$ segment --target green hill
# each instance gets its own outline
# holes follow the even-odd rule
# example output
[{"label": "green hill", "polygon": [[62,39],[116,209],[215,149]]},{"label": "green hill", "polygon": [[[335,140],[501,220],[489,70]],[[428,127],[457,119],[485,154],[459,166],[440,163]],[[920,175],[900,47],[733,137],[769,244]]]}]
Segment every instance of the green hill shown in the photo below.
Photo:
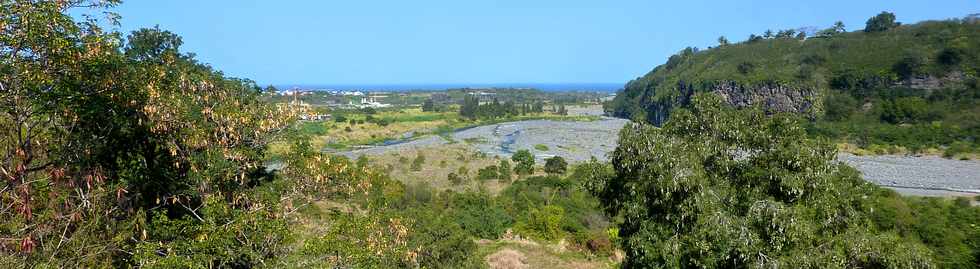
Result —
[{"label": "green hill", "polygon": [[829,29],[808,35],[796,30],[785,30],[761,36],[751,35],[748,41],[732,44],[724,44],[705,50],[686,48],[647,74],[629,82],[614,100],[606,104],[606,111],[615,116],[661,125],[667,119],[673,109],[688,106],[692,95],[697,92],[715,92],[730,104],[740,107],[757,106],[769,112],[792,112],[806,115],[810,120],[808,128],[812,134],[824,135],[868,147],[875,145],[896,145],[914,149],[954,145],[975,149],[980,120],[978,107],[977,68],[980,64],[980,23],[975,15],[962,19],[923,22],[901,26],[887,19],[888,12],[869,20],[869,25],[864,31],[844,32],[842,27]]}]

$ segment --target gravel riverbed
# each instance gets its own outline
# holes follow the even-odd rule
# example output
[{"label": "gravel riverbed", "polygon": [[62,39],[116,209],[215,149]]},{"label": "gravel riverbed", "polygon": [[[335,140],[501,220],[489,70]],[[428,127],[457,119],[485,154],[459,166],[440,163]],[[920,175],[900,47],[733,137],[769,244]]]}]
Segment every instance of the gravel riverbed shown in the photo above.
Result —
[{"label": "gravel riverbed", "polygon": [[[530,149],[540,161],[552,156],[561,156],[571,163],[584,162],[594,157],[600,160],[608,160],[608,154],[616,148],[619,130],[630,121],[622,119],[603,117],[595,121],[562,121],[536,120],[502,123],[476,127],[459,131],[451,135],[452,141],[438,136],[429,136],[418,139],[386,146],[379,146],[338,153],[352,158],[363,154],[375,155],[401,151],[408,149],[438,146],[450,143],[464,143],[483,153],[507,158],[519,149]],[[946,159],[933,156],[860,156],[843,153],[838,156],[839,160],[856,168],[861,171],[865,179],[873,183],[891,188],[903,194],[923,196],[951,196],[964,195],[968,196],[980,194],[980,161],[972,160],[967,161]]]}]

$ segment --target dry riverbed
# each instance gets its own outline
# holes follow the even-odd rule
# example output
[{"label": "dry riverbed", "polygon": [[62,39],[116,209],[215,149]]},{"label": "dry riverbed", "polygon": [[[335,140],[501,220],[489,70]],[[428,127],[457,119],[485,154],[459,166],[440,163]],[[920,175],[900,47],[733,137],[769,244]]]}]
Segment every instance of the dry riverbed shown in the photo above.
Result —
[{"label": "dry riverbed", "polygon": [[[511,122],[476,127],[455,132],[445,137],[429,136],[414,140],[392,145],[374,147],[338,153],[353,158],[365,154],[369,156],[411,151],[423,148],[443,146],[449,144],[460,144],[487,155],[507,158],[519,149],[530,149],[539,160],[553,156],[561,156],[571,163],[584,162],[594,157],[600,160],[607,160],[607,154],[614,150],[617,142],[619,130],[630,122],[622,119],[604,117],[595,121],[562,121],[538,120]],[[980,193],[980,160],[954,160],[931,156],[897,156],[893,155],[861,156],[842,153],[838,159],[860,170],[865,179],[876,184],[888,187],[906,195],[929,196],[974,196]]]}]

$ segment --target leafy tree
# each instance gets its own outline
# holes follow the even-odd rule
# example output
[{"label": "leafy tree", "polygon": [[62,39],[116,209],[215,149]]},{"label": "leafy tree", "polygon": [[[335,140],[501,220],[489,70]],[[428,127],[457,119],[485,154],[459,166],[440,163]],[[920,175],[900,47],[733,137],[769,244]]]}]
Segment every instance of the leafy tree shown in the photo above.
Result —
[{"label": "leafy tree", "polygon": [[927,112],[928,106],[925,100],[919,97],[903,97],[890,100],[881,101],[881,120],[894,124],[905,123],[909,123],[925,119]]},{"label": "leafy tree", "polygon": [[459,176],[454,172],[452,172],[447,175],[447,180],[454,185],[459,185],[463,183],[463,178]]},{"label": "leafy tree", "polygon": [[411,170],[414,171],[421,171],[423,166],[425,162],[425,157],[420,151],[415,158],[413,160],[411,166]]},{"label": "leafy tree", "polygon": [[487,181],[491,180],[496,179],[499,177],[499,173],[498,175],[499,170],[497,166],[495,165],[491,165],[486,167],[482,168],[477,171],[477,176],[479,180],[483,181]]},{"label": "leafy tree", "polygon": [[925,56],[921,55],[918,51],[911,51],[897,63],[893,67],[893,71],[901,77],[901,78],[906,79],[911,78],[916,75],[923,73],[923,68],[926,63]]},{"label": "leafy tree", "polygon": [[513,177],[512,174],[513,173],[510,161],[506,159],[501,159],[498,168],[499,168],[498,177],[501,182],[506,183],[510,183]]},{"label": "leafy tree", "polygon": [[528,150],[524,149],[522,150],[518,150],[511,158],[516,164],[514,170],[517,174],[522,175],[527,175],[532,174],[534,170],[535,160],[534,155]]},{"label": "leafy tree", "polygon": [[831,29],[832,29],[837,33],[842,33],[846,32],[846,29],[844,23],[841,21],[836,21]]},{"label": "leafy tree", "polygon": [[739,64],[738,64],[736,68],[737,68],[738,72],[744,75],[747,75],[753,72],[755,68],[755,64],[751,62],[743,62]]},{"label": "leafy tree", "polygon": [[423,103],[422,108],[421,108],[423,112],[432,112],[436,111],[435,104],[433,100],[431,99],[426,99]]},{"label": "leafy tree", "polygon": [[894,13],[886,12],[884,11],[879,14],[867,20],[865,29],[863,30],[866,32],[882,32],[896,27],[900,25],[900,23],[896,22],[896,17]]},{"label": "leafy tree", "polygon": [[567,164],[564,158],[559,156],[555,156],[550,158],[546,159],[544,170],[549,174],[553,174],[557,175],[564,174],[567,169]]},{"label": "leafy tree", "polygon": [[824,102],[825,112],[824,118],[831,121],[839,121],[848,119],[858,108],[858,101],[848,94],[840,93],[832,93],[827,96]]},{"label": "leafy tree", "polygon": [[729,45],[729,42],[727,38],[723,36],[720,36],[718,39],[719,46],[725,46]]},{"label": "leafy tree", "polygon": [[867,226],[869,219],[865,201],[875,187],[861,178],[857,171],[836,161],[836,150],[830,143],[810,140],[795,119],[780,115],[768,116],[757,110],[737,110],[724,106],[720,98],[711,94],[698,94],[693,97],[691,109],[677,110],[661,130],[645,125],[632,125],[622,131],[619,145],[611,157],[616,174],[608,176],[598,170],[586,186],[597,195],[610,216],[623,216],[619,232],[626,255],[623,267],[779,267],[802,268],[825,267],[871,267],[884,268],[933,266],[928,250],[893,233],[875,231]]}]

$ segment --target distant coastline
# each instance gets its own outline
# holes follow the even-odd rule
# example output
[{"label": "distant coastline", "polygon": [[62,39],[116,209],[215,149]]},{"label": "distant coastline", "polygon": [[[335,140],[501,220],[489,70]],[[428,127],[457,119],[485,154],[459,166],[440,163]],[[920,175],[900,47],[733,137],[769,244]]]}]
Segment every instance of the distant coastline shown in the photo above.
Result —
[{"label": "distant coastline", "polygon": [[532,88],[548,92],[567,91],[614,92],[623,88],[623,83],[436,83],[432,84],[335,84],[337,85],[325,84],[320,85],[314,84],[291,84],[273,85],[281,89],[293,89],[295,88],[307,90],[355,90],[378,91],[428,91],[452,89],[467,88],[483,89],[486,88]]}]

